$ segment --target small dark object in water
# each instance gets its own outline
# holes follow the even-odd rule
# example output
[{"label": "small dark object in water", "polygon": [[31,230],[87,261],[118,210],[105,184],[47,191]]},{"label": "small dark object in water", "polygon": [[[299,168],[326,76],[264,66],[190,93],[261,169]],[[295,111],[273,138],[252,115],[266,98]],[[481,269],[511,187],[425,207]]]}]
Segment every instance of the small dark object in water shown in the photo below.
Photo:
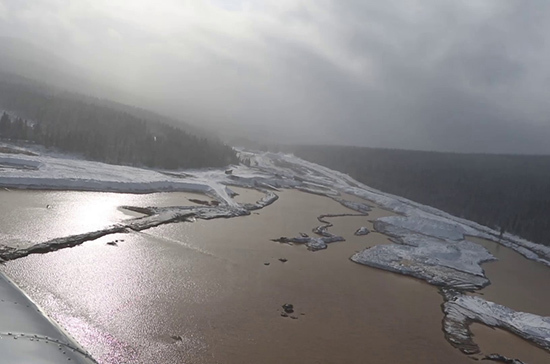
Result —
[{"label": "small dark object in water", "polygon": [[269,262],[265,262],[265,263],[263,264],[267,266],[271,264]]},{"label": "small dark object in water", "polygon": [[282,243],[290,243],[290,239],[286,237],[281,237],[277,239],[271,239],[271,241]]},{"label": "small dark object in water", "polygon": [[301,232],[299,234],[300,236],[305,238],[309,237],[308,234]]},{"label": "small dark object in water", "polygon": [[208,201],[196,199],[190,198],[191,199],[187,199],[191,202],[201,205],[209,206],[210,204],[210,202]]},{"label": "small dark object in water", "polygon": [[183,338],[182,337],[177,335],[175,335],[171,336],[172,339],[176,341],[183,341]]},{"label": "small dark object in water", "polygon": [[284,312],[283,312],[279,315],[283,317],[288,317],[288,314]]},{"label": "small dark object in water", "polygon": [[296,316],[290,316],[291,319],[298,319],[298,317]]},{"label": "small dark object in water", "polygon": [[278,260],[284,263],[288,261],[286,258],[279,258]]},{"label": "small dark object in water", "polygon": [[294,312],[293,307],[293,305],[288,303],[286,303],[282,305],[283,310],[288,314],[292,313]]}]

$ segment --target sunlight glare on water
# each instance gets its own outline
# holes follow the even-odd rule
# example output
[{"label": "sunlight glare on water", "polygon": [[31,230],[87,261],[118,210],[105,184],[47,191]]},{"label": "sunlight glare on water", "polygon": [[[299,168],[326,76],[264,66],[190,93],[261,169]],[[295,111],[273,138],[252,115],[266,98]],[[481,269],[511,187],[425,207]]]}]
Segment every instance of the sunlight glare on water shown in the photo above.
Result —
[{"label": "sunlight glare on water", "polygon": [[195,194],[174,193],[168,198],[165,193],[145,194],[124,194],[97,192],[56,191],[0,191],[0,225],[2,229],[0,233],[0,244],[22,247],[31,244],[41,243],[51,239],[89,232],[98,230],[136,216],[137,215],[119,208],[124,205],[145,206],[190,205],[189,198],[204,198],[204,196]]}]

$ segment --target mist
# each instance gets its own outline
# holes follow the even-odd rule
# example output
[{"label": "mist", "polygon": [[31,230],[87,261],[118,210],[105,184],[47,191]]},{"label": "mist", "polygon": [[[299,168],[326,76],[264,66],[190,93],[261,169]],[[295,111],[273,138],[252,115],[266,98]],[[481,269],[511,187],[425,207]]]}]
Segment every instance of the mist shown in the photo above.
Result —
[{"label": "mist", "polygon": [[550,153],[550,111],[549,66],[550,3],[544,0],[522,1],[498,0],[476,1],[427,0],[423,1],[249,1],[122,1],[92,0],[69,4],[56,0],[0,0],[0,47],[11,50],[0,57],[1,65],[13,71],[95,95],[128,103],[213,130],[230,139],[236,136],[272,143],[327,144],[464,152],[511,153]]}]

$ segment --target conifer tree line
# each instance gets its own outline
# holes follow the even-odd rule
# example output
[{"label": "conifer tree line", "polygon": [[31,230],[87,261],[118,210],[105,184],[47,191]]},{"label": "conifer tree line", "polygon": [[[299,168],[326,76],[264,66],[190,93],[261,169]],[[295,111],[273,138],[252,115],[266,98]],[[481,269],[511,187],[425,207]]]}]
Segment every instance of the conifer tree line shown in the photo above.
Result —
[{"label": "conifer tree line", "polygon": [[510,155],[446,153],[338,146],[304,146],[292,148],[297,156],[345,173],[371,187],[435,207],[459,217],[468,219],[501,231],[515,234],[539,244],[550,245],[550,156],[538,155]]},{"label": "conifer tree line", "polygon": [[146,120],[124,112],[73,97],[69,94],[32,86],[0,81],[0,109],[9,110],[12,114],[3,113],[0,119],[0,138],[37,143],[61,151],[78,154],[85,158],[108,163],[169,169],[211,167],[218,167],[237,162],[237,158],[232,148],[218,141],[194,136],[175,126],[168,125],[154,120]]}]

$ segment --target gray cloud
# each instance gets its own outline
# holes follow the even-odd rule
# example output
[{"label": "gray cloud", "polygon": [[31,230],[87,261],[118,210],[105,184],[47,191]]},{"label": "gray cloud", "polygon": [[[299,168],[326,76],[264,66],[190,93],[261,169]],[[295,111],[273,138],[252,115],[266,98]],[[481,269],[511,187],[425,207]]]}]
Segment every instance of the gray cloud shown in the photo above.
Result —
[{"label": "gray cloud", "polygon": [[136,95],[143,106],[191,121],[198,120],[219,130],[266,140],[311,143],[334,143],[386,147],[481,152],[550,153],[550,110],[548,82],[550,78],[550,46],[548,42],[550,3],[544,0],[472,0],[376,1],[366,0],[346,1],[286,0],[258,2],[252,1],[157,2],[83,1],[71,6],[59,0],[0,0],[0,33],[30,41],[71,62],[102,76],[103,82]]}]

